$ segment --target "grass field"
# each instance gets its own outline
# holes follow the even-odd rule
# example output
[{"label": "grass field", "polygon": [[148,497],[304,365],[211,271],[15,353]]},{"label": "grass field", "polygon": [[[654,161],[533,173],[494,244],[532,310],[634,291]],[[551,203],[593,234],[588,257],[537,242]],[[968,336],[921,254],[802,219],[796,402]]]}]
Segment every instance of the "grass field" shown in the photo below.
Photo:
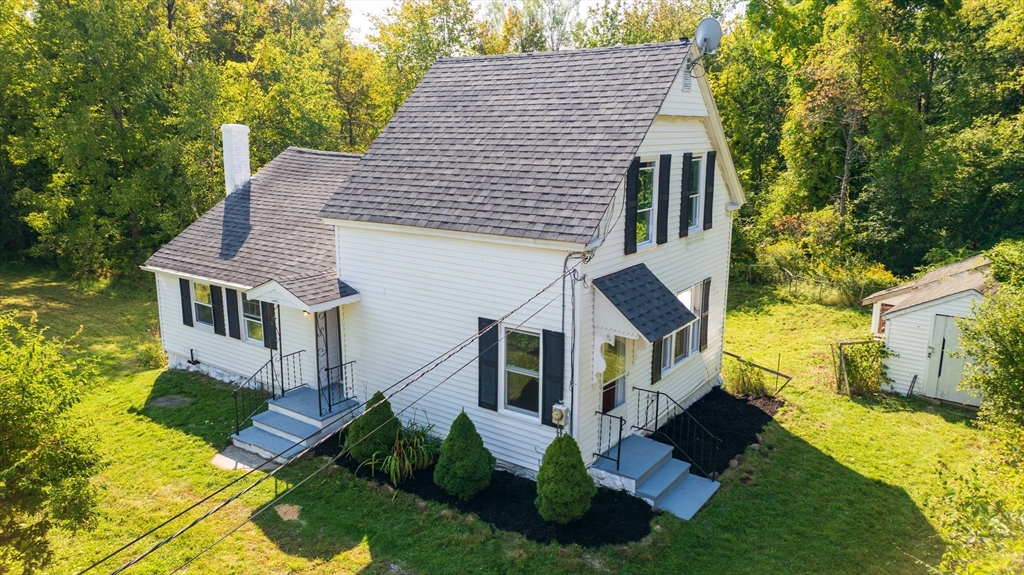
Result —
[{"label": "grass field", "polygon": [[[986,442],[962,411],[893,396],[851,400],[828,391],[829,341],[865,335],[870,320],[867,310],[842,310],[792,301],[783,293],[738,282],[731,286],[726,349],[763,364],[774,365],[780,353],[782,370],[796,377],[783,393],[786,405],[763,435],[768,450],[748,451],[744,465],[723,475],[723,487],[693,521],[686,523],[666,515],[656,518],[650,539],[630,545],[593,550],[537,544],[433,504],[418,506],[415,498],[372,486],[332,465],[282,501],[300,506],[299,520],[283,521],[272,509],[246,525],[184,571],[190,573],[711,573],[923,573],[938,560],[944,548],[935,528],[941,490],[937,474],[940,463],[961,471],[976,463]],[[241,473],[215,469],[208,461],[224,445],[233,426],[233,407],[226,387],[199,376],[150,368],[159,345],[154,335],[156,312],[152,290],[146,285],[79,284],[40,269],[0,269],[0,308],[35,312],[54,335],[69,336],[82,327],[76,342],[99,361],[101,373],[74,412],[97,438],[107,465],[95,480],[102,491],[96,524],[89,530],[50,533],[55,556],[50,573],[76,572]],[[323,462],[312,460],[292,466],[130,570],[139,573],[168,573]],[[188,407],[164,408],[147,405],[149,397],[181,394],[194,399]],[[140,553],[158,540],[153,535],[131,550]],[[109,562],[98,572],[111,571],[118,562]]]}]

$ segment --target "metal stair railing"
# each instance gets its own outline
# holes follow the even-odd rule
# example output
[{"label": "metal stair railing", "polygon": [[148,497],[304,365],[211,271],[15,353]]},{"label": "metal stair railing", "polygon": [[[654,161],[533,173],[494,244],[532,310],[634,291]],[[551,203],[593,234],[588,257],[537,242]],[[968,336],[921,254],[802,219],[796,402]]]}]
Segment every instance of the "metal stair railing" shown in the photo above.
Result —
[{"label": "metal stair railing", "polygon": [[657,435],[664,439],[682,456],[677,458],[688,462],[693,466],[705,477],[711,478],[720,453],[722,441],[710,432],[673,398],[664,392],[634,387],[637,392],[637,425],[632,427],[651,436]]},{"label": "metal stair railing", "polygon": [[[622,432],[625,425],[625,418],[597,411],[594,413],[599,417],[598,452],[593,455],[615,462],[616,470],[619,470],[621,455]],[[612,447],[615,447],[615,457],[611,456]],[[616,438],[616,442],[613,446],[612,440]],[[606,420],[607,422],[607,433],[605,430]]]},{"label": "metal stair railing", "polygon": [[253,417],[265,410],[269,401],[303,385],[301,359],[302,350],[285,355],[273,357],[260,367],[253,375],[233,388],[232,393],[235,408],[236,434],[250,423]]},{"label": "metal stair railing", "polygon": [[318,402],[319,412],[321,417],[331,413],[336,406],[354,397],[354,376],[355,360],[340,365],[325,369],[318,374]]}]

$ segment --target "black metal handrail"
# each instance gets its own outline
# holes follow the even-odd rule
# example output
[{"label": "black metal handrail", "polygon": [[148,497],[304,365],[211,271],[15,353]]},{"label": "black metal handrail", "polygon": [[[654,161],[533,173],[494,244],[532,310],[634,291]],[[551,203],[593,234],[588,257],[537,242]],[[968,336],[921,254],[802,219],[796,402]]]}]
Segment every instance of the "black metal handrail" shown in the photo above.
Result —
[{"label": "black metal handrail", "polygon": [[[598,437],[599,439],[598,452],[593,454],[600,458],[608,459],[615,462],[618,471],[621,458],[621,452],[622,432],[625,425],[625,418],[598,411],[594,413],[599,416],[599,432]],[[616,420],[617,422],[617,440],[614,446],[616,450],[615,457],[611,457],[610,453],[613,446],[612,441],[615,436]],[[607,440],[605,439],[604,424],[606,417],[608,419],[607,436]]]},{"label": "black metal handrail", "polygon": [[340,365],[321,370],[318,376],[318,394],[319,412],[322,417],[332,412],[334,407],[354,397],[354,374],[355,360]]},{"label": "black metal handrail", "polygon": [[270,400],[282,396],[288,391],[302,386],[301,350],[282,356],[272,357],[251,376],[246,380],[233,388],[232,395],[235,406],[236,434],[256,415],[264,410]]},{"label": "black metal handrail", "polygon": [[673,398],[664,392],[634,387],[634,390],[639,392],[637,398],[637,425],[632,427],[651,436],[657,435],[663,438],[679,452],[675,457],[688,462],[706,477],[711,477],[719,457],[722,441],[710,432]]}]

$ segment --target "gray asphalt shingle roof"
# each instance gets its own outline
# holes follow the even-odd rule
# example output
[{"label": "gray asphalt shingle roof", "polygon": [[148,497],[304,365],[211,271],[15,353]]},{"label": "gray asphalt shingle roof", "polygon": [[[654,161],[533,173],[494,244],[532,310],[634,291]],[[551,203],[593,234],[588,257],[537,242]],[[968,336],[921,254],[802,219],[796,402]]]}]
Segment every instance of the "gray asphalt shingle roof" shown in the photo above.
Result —
[{"label": "gray asphalt shingle roof", "polygon": [[907,296],[884,314],[887,315],[952,295],[969,291],[976,291],[985,295],[997,285],[991,275],[990,262],[985,256],[978,255],[930,271],[919,279],[877,292],[863,299],[861,304],[866,305],[900,296]]},{"label": "gray asphalt shingle roof", "polygon": [[654,275],[646,265],[641,263],[595,279],[593,283],[601,292],[647,340],[653,342],[696,320],[696,316]]},{"label": "gray asphalt shingle roof", "polygon": [[227,196],[147,260],[144,266],[252,288],[275,279],[310,306],[356,293],[352,288],[337,280],[335,247],[333,231],[318,215],[318,210],[357,163],[358,155],[319,151],[291,147],[276,157],[253,176],[250,184]]},{"label": "gray asphalt shingle roof", "polygon": [[593,238],[605,211],[684,62],[688,48],[686,40],[667,43],[567,51],[438,60],[321,211],[322,217],[530,238],[585,243]]}]

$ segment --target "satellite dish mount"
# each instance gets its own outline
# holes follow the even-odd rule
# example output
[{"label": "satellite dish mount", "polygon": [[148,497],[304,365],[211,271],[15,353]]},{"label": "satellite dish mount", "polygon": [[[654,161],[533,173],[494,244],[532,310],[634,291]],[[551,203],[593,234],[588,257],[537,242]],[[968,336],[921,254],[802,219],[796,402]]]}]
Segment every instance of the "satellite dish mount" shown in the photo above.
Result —
[{"label": "satellite dish mount", "polygon": [[689,60],[687,66],[687,71],[692,72],[693,68],[702,60],[705,55],[717,53],[716,52],[722,37],[722,29],[720,23],[714,18],[709,17],[703,19],[699,24],[695,32],[694,42],[698,49],[699,53],[696,59]]}]

